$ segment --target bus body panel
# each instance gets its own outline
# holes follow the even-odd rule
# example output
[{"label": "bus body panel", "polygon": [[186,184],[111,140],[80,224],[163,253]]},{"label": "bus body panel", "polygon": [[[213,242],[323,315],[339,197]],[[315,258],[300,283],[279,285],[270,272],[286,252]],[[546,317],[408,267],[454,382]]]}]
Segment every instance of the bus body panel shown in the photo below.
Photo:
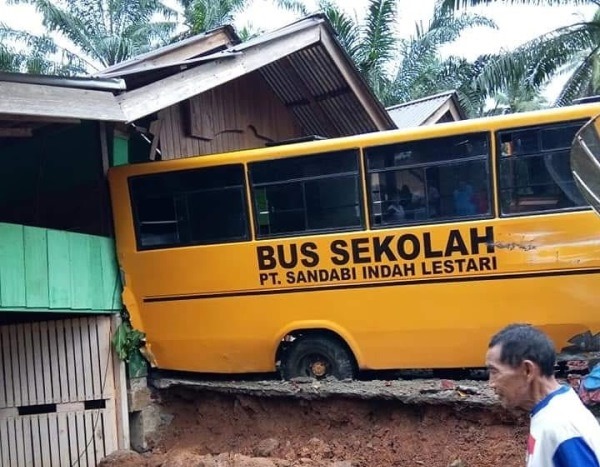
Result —
[{"label": "bus body panel", "polygon": [[[589,209],[507,217],[498,214],[498,194],[494,195],[492,214],[477,219],[328,233],[257,239],[254,223],[247,242],[137,250],[128,184],[129,176],[231,163],[248,164],[255,160],[410,140],[591,117],[600,107],[581,106],[576,108],[409,130],[283,147],[138,165],[111,169],[109,176],[119,259],[125,282],[124,300],[134,326],[147,334],[148,347],[158,368],[201,372],[234,373],[274,371],[277,349],[284,334],[302,329],[325,329],[336,333],[349,345],[361,369],[482,367],[489,338],[508,322],[529,322],[547,331],[559,350],[569,345],[569,340],[582,333],[600,333],[600,314],[597,296],[600,286],[600,219]],[[496,156],[492,155],[491,177],[497,178]]]}]

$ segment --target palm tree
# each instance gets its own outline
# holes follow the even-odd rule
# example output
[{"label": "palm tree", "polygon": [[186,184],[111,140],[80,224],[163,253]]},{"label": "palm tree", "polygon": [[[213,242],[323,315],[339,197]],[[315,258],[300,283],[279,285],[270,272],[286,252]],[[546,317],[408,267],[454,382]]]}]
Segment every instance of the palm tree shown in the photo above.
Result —
[{"label": "palm tree", "polygon": [[469,114],[477,114],[481,110],[485,96],[481,90],[472,86],[473,76],[480,68],[479,63],[471,63],[462,58],[454,57],[443,59],[440,54],[441,47],[456,40],[465,29],[478,26],[496,27],[491,20],[477,15],[467,14],[455,15],[451,8],[444,8],[441,1],[436,2],[432,20],[425,26],[421,23],[417,24],[415,34],[408,39],[401,40],[395,35],[394,27],[397,19],[396,0],[370,0],[366,17],[362,23],[341,11],[330,1],[321,1],[321,8],[337,32],[339,40],[375,93],[385,105],[393,105],[451,89],[459,89],[459,97]]},{"label": "palm tree", "polygon": [[320,9],[329,20],[336,31],[341,44],[355,64],[359,71],[382,101],[385,101],[391,81],[390,78],[389,67],[396,55],[398,46],[397,38],[394,32],[394,27],[397,17],[396,0],[369,0],[367,14],[362,23],[341,10],[330,0],[322,0],[319,5]]},{"label": "palm tree", "polygon": [[[179,5],[183,13],[183,22],[185,29],[183,33],[177,36],[177,39],[183,38],[216,28],[223,25],[233,23],[237,15],[241,13],[249,7],[251,0],[179,0]],[[304,4],[301,0],[275,0],[274,3],[276,7],[303,15],[307,15],[307,10]],[[254,35],[258,32],[251,29],[246,28],[242,35],[246,37]]]},{"label": "palm tree", "polygon": [[84,72],[85,64],[75,55],[58,48],[52,38],[47,35],[37,36],[24,31],[18,31],[0,23],[0,71],[23,72],[34,74],[70,75]]},{"label": "palm tree", "polygon": [[[42,17],[43,25],[50,31],[58,32],[72,43],[74,49],[69,52],[76,54],[86,65],[88,71],[95,70],[118,63],[166,42],[173,34],[176,24],[169,20],[176,12],[162,4],[160,0],[70,0],[63,2],[48,0],[12,0],[12,3],[27,3],[33,5]],[[155,21],[156,15],[162,15],[165,21]]]},{"label": "palm tree", "polygon": [[448,90],[457,90],[460,101],[470,114],[476,114],[485,97],[485,89],[473,85],[474,78],[481,71],[483,63],[488,57],[481,57],[473,63],[461,57],[452,56],[442,59],[440,52],[441,47],[455,41],[465,30],[475,27],[496,27],[495,23],[489,19],[478,15],[464,13],[456,16],[452,10],[444,8],[441,1],[437,1],[432,18],[426,26],[421,23],[417,24],[415,34],[408,39],[401,41],[398,70],[391,87],[391,98],[399,103]]},{"label": "palm tree", "polygon": [[[509,53],[498,55],[496,60],[492,61],[480,77],[480,84],[490,89],[501,91],[519,85],[530,90],[540,89],[554,77],[563,73],[569,73],[569,78],[556,99],[555,105],[565,105],[580,97],[600,93],[600,9],[599,7],[591,21],[580,21],[568,26],[559,28],[527,42]],[[594,5],[600,7],[600,0],[528,0],[514,1],[512,3],[535,5]],[[492,2],[495,0],[444,0],[445,8],[461,8]]]}]

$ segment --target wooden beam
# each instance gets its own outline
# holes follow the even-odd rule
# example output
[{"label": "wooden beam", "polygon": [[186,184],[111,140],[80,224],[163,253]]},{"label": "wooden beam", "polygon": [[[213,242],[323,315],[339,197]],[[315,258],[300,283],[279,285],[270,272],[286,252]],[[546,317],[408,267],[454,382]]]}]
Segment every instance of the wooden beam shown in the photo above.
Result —
[{"label": "wooden beam", "polygon": [[109,92],[24,83],[12,82],[0,82],[0,114],[42,117],[97,120],[104,121],[124,121],[124,116],[113,94]]},{"label": "wooden beam", "polygon": [[356,69],[345,55],[340,46],[332,37],[325,26],[320,26],[321,32],[321,41],[331,58],[356,97],[359,101],[379,131],[397,128],[389,115],[385,110],[382,105],[378,105],[378,100],[362,79]]},{"label": "wooden beam", "polygon": [[0,128],[0,137],[29,137],[33,136],[33,132],[31,128]]},{"label": "wooden beam", "polygon": [[143,55],[124,63],[113,66],[97,74],[100,77],[124,76],[143,71],[150,70],[179,63],[186,60],[203,55],[212,51],[232,44],[231,37],[223,30],[216,30],[206,36],[201,37],[194,40],[187,40]]},{"label": "wooden beam", "polygon": [[55,123],[77,124],[81,123],[81,119],[71,118],[49,117],[40,116],[36,115],[26,115],[4,114],[0,114],[0,121],[25,122],[32,122]]},{"label": "wooden beam", "polygon": [[315,25],[248,47],[240,49],[241,54],[236,55],[204,64],[123,94],[117,97],[127,121],[133,121],[157,111],[166,108],[249,73],[319,41],[320,37],[319,25]]}]

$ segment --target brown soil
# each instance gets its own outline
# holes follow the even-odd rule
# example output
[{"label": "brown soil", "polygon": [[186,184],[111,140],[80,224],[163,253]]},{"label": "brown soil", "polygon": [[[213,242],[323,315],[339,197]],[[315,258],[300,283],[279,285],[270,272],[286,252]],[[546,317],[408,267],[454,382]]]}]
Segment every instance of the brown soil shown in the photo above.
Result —
[{"label": "brown soil", "polygon": [[162,390],[162,409],[173,416],[171,423],[163,429],[151,452],[119,462],[113,465],[170,467],[181,466],[250,466],[260,467],[291,466],[415,466],[446,467],[501,466],[523,466],[527,420],[507,413],[497,407],[483,408],[430,405],[406,405],[396,400],[332,398],[307,400],[284,397],[259,397],[198,391]]}]

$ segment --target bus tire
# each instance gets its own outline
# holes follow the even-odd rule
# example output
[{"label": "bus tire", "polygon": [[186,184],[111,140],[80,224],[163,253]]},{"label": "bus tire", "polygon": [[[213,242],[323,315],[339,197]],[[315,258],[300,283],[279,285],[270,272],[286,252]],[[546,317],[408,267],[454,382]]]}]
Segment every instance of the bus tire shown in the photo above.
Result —
[{"label": "bus tire", "polygon": [[347,347],[336,338],[322,335],[308,335],[297,338],[293,343],[284,356],[282,364],[282,375],[285,380],[289,380],[300,377],[309,377],[319,379],[333,377],[340,380],[351,379],[355,376],[355,366],[353,356]]}]

